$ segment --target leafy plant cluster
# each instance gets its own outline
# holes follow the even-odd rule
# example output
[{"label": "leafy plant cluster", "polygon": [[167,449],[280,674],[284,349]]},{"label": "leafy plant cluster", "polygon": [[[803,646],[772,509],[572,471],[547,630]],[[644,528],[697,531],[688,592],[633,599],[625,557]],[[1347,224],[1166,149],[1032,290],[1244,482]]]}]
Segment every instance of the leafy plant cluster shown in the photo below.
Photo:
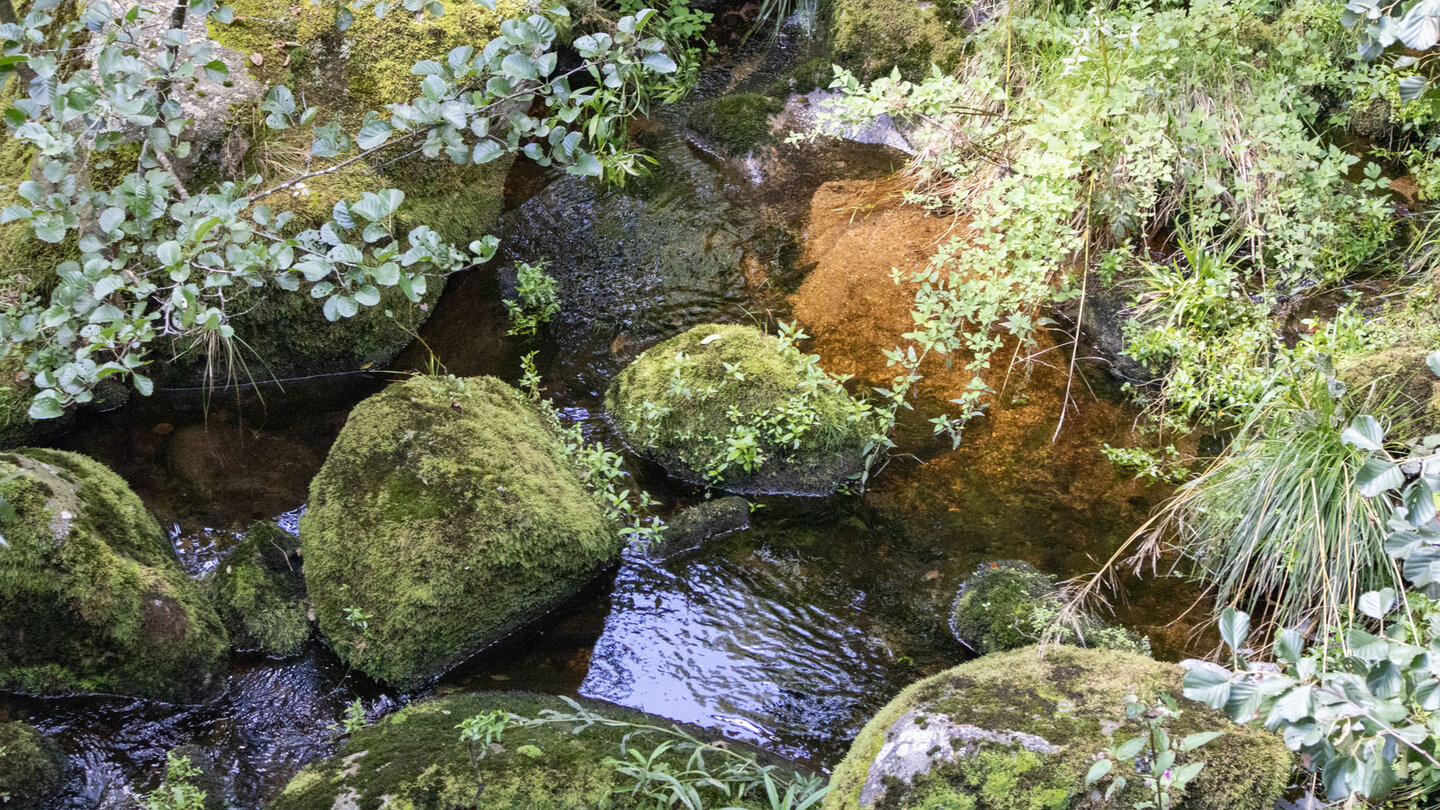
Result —
[{"label": "leafy plant cluster", "polygon": [[[268,287],[322,298],[328,319],[348,318],[380,301],[380,289],[397,286],[413,302],[425,292],[426,278],[491,258],[497,242],[489,237],[457,249],[423,224],[404,234],[392,232],[393,217],[405,200],[399,189],[385,189],[336,203],[328,222],[293,234],[291,211],[273,211],[266,200],[350,167],[414,156],[480,165],[514,153],[582,175],[617,178],[637,170],[622,122],[656,98],[673,98],[685,90],[663,40],[648,33],[658,16],[651,8],[619,18],[610,30],[582,34],[572,42],[582,61],[562,71],[558,66],[556,22],[569,19],[563,3],[533,0],[527,18],[504,21],[501,35],[479,48],[467,45],[413,65],[421,94],[364,115],[357,128],[323,120],[286,85],[272,86],[260,104],[266,129],[308,132],[311,144],[297,175],[267,180],[259,175],[201,182],[178,168],[192,151],[188,96],[227,80],[228,70],[209,40],[191,41],[180,28],[168,28],[143,6],[120,9],[103,2],[85,5],[78,15],[59,15],[59,0],[38,0],[21,21],[0,25],[0,76],[17,76],[27,92],[4,112],[8,136],[34,152],[33,175],[16,189],[22,201],[0,212],[0,221],[24,223],[34,237],[46,243],[76,242],[79,257],[56,267],[57,284],[47,298],[28,295],[8,305],[0,321],[0,337],[8,352],[24,352],[24,366],[40,390],[29,410],[32,418],[54,418],[72,403],[89,401],[97,384],[110,378],[132,381],[143,394],[154,387],[144,370],[160,340],[231,341],[233,306],[237,291]],[[233,10],[213,0],[198,0],[184,11],[220,26],[232,21]],[[355,17],[345,8],[337,22],[343,28]],[[406,0],[406,11],[421,12],[421,0]],[[138,159],[121,148],[139,142]]]},{"label": "leafy plant cluster", "polygon": [[[934,352],[961,363],[973,375],[953,414],[934,418],[935,429],[958,438],[965,421],[981,413],[992,391],[987,379],[1002,347],[1012,342],[1023,356],[1050,322],[1042,313],[1056,303],[1078,298],[1082,321],[1092,272],[1140,280],[1142,300],[1134,351],[1167,378],[1165,395],[1183,417],[1218,408],[1233,419],[1235,403],[1254,403],[1281,344],[1269,320],[1283,294],[1343,277],[1387,248],[1393,227],[1390,202],[1348,178],[1357,159],[1319,137],[1317,90],[1348,75],[1352,34],[1340,24],[1338,7],[1317,3],[1274,4],[1266,0],[1207,0],[1191,4],[1125,3],[1079,15],[1054,6],[1014,4],[974,34],[958,71],[907,82],[898,72],[865,85],[846,72],[834,82],[842,97],[822,118],[820,132],[837,132],[888,114],[917,147],[911,201],[961,216],[963,225],[911,281],[917,285],[911,345],[889,357],[901,370],[893,390],[908,391],[922,359]],[[1151,247],[1179,231],[1186,242],[1174,256],[1152,259]]]},{"label": "leafy plant cluster", "polygon": [[1177,753],[1193,751],[1221,736],[1223,732],[1197,732],[1175,742],[1166,727],[1183,712],[1171,695],[1161,695],[1149,707],[1133,695],[1128,695],[1125,709],[1126,721],[1141,723],[1144,729],[1142,733],[1113,746],[1090,767],[1085,779],[1087,787],[1105,781],[1104,797],[1108,801],[1127,786],[1129,778],[1116,772],[1116,766],[1131,762],[1130,769],[1141,774],[1140,778],[1146,789],[1145,798],[1132,802],[1132,810],[1173,810],[1190,782],[1204,769],[1205,761],[1198,760],[1176,767]]},{"label": "leafy plant cluster", "polygon": [[142,799],[140,803],[141,810],[205,810],[207,793],[194,782],[202,775],[200,770],[193,765],[189,757],[177,754],[173,751],[167,754],[165,775],[160,786]]},{"label": "leafy plant cluster", "polygon": [[549,261],[543,258],[534,263],[520,262],[516,264],[516,295],[518,300],[508,299],[502,300],[511,321],[510,335],[533,336],[560,310],[557,281],[546,272]]},{"label": "leafy plant cluster", "polygon": [[[680,810],[729,810],[738,804],[759,802],[770,810],[804,810],[817,807],[830,790],[823,776],[806,776],[760,762],[754,755],[699,739],[678,726],[665,726],[615,719],[591,712],[572,699],[560,696],[572,711],[543,710],[535,719],[497,711],[464,720],[458,726],[462,740],[470,746],[472,767],[476,769],[477,791],[484,791],[478,763],[492,745],[501,744],[504,731],[512,727],[558,726],[577,734],[596,724],[626,730],[616,756],[606,759],[605,765],[624,778],[614,795],[626,797],[625,806],[664,808]],[[544,752],[537,749],[526,754],[543,758]]]}]

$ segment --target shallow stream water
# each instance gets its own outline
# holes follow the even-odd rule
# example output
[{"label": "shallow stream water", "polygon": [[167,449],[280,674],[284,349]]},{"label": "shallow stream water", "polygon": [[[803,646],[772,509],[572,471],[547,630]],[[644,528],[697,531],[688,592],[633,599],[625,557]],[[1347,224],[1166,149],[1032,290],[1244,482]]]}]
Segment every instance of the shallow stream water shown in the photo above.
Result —
[{"label": "shallow stream water", "polygon": [[[947,631],[946,609],[964,576],[985,560],[1020,557],[1062,577],[1090,571],[1142,520],[1156,496],[1123,479],[1098,454],[1102,437],[1124,433],[1134,415],[1100,398],[1058,443],[1053,437],[1059,400],[1042,388],[1027,397],[1008,396],[992,427],[980,427],[958,452],[922,440],[889,466],[869,495],[820,501],[760,500],[747,529],[710,541],[697,551],[661,561],[629,553],[615,573],[528,631],[484,653],[419,693],[397,693],[346,670],[318,640],[290,660],[236,656],[227,695],[213,706],[183,707],[99,697],[42,700],[0,696],[0,720],[21,719],[56,737],[78,766],[62,808],[122,808],[157,782],[167,749],[184,744],[198,745],[228,782],[233,807],[258,807],[307,761],[328,753],[345,707],[358,697],[372,718],[431,694],[480,689],[522,689],[601,698],[741,738],[823,770],[836,763],[863,722],[907,683],[971,656]],[[786,147],[750,163],[720,161],[684,139],[682,109],[659,111],[642,137],[660,161],[654,176],[625,189],[602,189],[574,178],[518,169],[501,229],[502,252],[490,265],[453,277],[417,342],[394,364],[397,370],[436,370],[517,380],[522,355],[534,349],[546,391],[566,418],[581,423],[591,438],[621,448],[600,411],[604,392],[615,373],[648,345],[697,323],[719,320],[765,324],[790,317],[790,298],[809,269],[802,258],[815,191],[826,181],[868,182],[891,174],[905,158],[882,147],[845,144],[801,150]],[[275,520],[293,530],[307,487],[351,407],[390,379],[377,373],[292,381],[243,396],[224,392],[172,392],[85,420],[57,446],[91,454],[123,475],[168,528],[187,569],[198,577],[213,569],[239,532],[255,520]],[[563,313],[533,345],[507,336],[503,298],[515,262],[547,258],[563,289]],[[783,41],[773,48],[752,47],[706,71],[700,96],[763,84],[798,55]],[[1165,590],[1142,593],[1124,620],[1155,630],[1185,609],[1184,596]],[[631,459],[630,469],[670,513],[703,497]],[[1172,656],[1184,645],[1161,634],[1156,646]]]}]

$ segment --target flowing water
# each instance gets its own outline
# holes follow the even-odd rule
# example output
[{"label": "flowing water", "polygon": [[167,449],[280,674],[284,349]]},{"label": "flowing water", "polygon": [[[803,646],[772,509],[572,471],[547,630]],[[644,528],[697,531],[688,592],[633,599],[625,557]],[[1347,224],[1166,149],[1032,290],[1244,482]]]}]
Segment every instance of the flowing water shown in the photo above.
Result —
[{"label": "flowing water", "polygon": [[[1093,569],[1144,517],[1155,497],[1112,470],[1097,452],[1101,440],[1125,433],[1132,415],[1101,397],[1080,410],[1058,442],[1052,438],[1061,398],[1056,377],[1041,374],[1025,396],[1012,395],[958,452],[920,440],[886,470],[869,495],[816,502],[759,501],[747,528],[665,561],[628,553],[616,572],[537,626],[470,661],[420,693],[398,694],[345,669],[318,640],[290,660],[236,656],[227,695],[212,706],[180,707],[101,697],[42,699],[0,697],[0,720],[21,719],[56,737],[78,766],[61,808],[123,807],[157,781],[168,748],[195,745],[225,778],[233,807],[257,807],[307,761],[328,753],[345,707],[358,698],[372,719],[418,697],[461,690],[517,688],[601,698],[738,737],[822,769],[835,764],[863,722],[905,684],[970,656],[948,633],[945,613],[960,581],[982,561],[1019,556],[1066,577]],[[534,349],[548,396],[593,438],[621,447],[601,414],[602,395],[615,373],[644,348],[691,325],[714,320],[768,324],[791,317],[791,298],[813,263],[806,259],[817,189],[831,181],[863,185],[889,175],[905,158],[881,147],[844,144],[802,150],[786,147],[749,162],[716,160],[684,139],[682,110],[663,110],[642,136],[660,162],[653,177],[618,190],[536,170],[516,170],[497,259],[453,279],[418,340],[395,367],[517,379],[522,355]],[[185,566],[198,577],[213,569],[239,532],[255,520],[277,520],[292,531],[309,483],[353,404],[385,384],[385,375],[357,374],[268,385],[260,394],[173,392],[83,422],[57,446],[91,454],[122,474],[170,530]],[[503,305],[515,262],[545,259],[562,285],[564,311],[534,345],[507,336]],[[762,85],[799,54],[784,40],[772,48],[752,47],[706,71],[701,96]],[[1122,618],[1155,634],[1160,651],[1174,655],[1184,646],[1161,628],[1187,604],[1171,591],[1150,591]],[[629,468],[671,513],[703,497],[631,459]]]}]

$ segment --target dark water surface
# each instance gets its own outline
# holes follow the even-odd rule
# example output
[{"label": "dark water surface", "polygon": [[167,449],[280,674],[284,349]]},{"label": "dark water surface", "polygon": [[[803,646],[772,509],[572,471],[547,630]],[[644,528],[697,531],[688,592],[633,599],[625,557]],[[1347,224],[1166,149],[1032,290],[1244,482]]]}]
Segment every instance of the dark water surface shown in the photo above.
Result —
[{"label": "dark water surface", "polygon": [[[356,698],[373,718],[429,694],[478,689],[525,689],[606,699],[747,740],[821,768],[833,766],[865,720],[908,682],[968,657],[947,632],[945,610],[963,576],[983,560],[1020,555],[1064,576],[1088,570],[1144,518],[1149,498],[1048,498],[1054,482],[1035,483],[1032,470],[975,459],[944,475],[960,496],[932,484],[937,467],[902,459],[885,472],[893,484],[874,497],[760,503],[748,529],[711,542],[698,551],[662,562],[630,553],[613,575],[534,628],[472,660],[421,693],[398,694],[347,671],[318,640],[290,660],[237,656],[232,662],[229,694],[210,707],[181,707],[107,698],[41,699],[0,697],[0,719],[22,719],[55,736],[79,766],[63,808],[122,807],[157,782],[168,748],[196,744],[228,780],[235,807],[257,807],[307,762],[332,750],[333,727]],[[455,276],[417,342],[395,367],[517,379],[523,354],[536,349],[545,388],[566,418],[583,424],[590,437],[620,447],[600,413],[604,390],[616,372],[644,348],[693,324],[715,320],[769,324],[787,316],[786,299],[805,272],[796,259],[812,194],[824,180],[883,177],[904,161],[881,147],[850,145],[781,153],[766,160],[725,165],[683,140],[680,109],[660,112],[645,139],[660,161],[654,177],[622,190],[522,169],[502,225],[503,251],[490,265]],[[256,520],[276,520],[293,530],[308,485],[351,407],[386,383],[384,374],[353,374],[266,386],[264,400],[215,391],[204,409],[198,392],[162,396],[84,421],[58,446],[91,454],[123,475],[171,532],[186,569],[198,577],[212,570],[239,532]],[[503,298],[515,262],[547,258],[563,289],[563,312],[534,345],[507,336]],[[796,54],[785,41],[707,71],[702,96],[763,82]],[[632,470],[671,512],[703,496],[670,483],[632,459]],[[1142,613],[1177,615],[1185,606],[1163,592],[1142,603]],[[1035,442],[1054,428],[1051,422],[1036,427]],[[1021,502],[1005,495],[1016,490],[1035,493]]]}]

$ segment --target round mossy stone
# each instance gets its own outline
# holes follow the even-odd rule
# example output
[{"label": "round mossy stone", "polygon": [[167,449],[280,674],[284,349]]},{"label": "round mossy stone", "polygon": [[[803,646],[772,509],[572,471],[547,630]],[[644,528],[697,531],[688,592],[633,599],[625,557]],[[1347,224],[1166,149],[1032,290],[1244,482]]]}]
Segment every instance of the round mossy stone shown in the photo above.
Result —
[{"label": "round mossy stone", "polygon": [[[862,453],[874,427],[866,409],[815,364],[818,358],[805,355],[791,343],[747,326],[703,324],[648,349],[618,375],[607,393],[606,406],[611,419],[632,448],[657,462],[675,477],[742,494],[827,495],[862,469]],[[751,447],[750,468],[736,447]]]},{"label": "round mossy stone", "polygon": [[0,804],[8,810],[29,810],[40,807],[58,791],[63,784],[68,770],[68,761],[57,745],[31,726],[17,722],[0,723],[0,797],[7,797],[8,801],[0,798]]},{"label": "round mossy stone", "polygon": [[957,639],[974,651],[985,654],[1014,649],[1035,643],[1047,633],[1056,642],[1091,648],[1120,650],[1149,655],[1148,639],[1123,628],[1112,626],[1089,614],[1080,615],[1055,627],[1050,626],[1064,607],[1064,600],[1051,578],[1024,561],[1006,560],[982,564],[961,586],[951,612],[951,628]]},{"label": "round mossy stone", "polygon": [[178,702],[202,702],[218,696],[225,689],[228,641],[220,620],[195,583],[183,571],[165,533],[121,477],[85,455],[50,450],[28,449],[0,455],[0,494],[14,511],[0,520],[7,547],[0,547],[0,689],[43,695],[113,693]]},{"label": "round mossy stone", "polygon": [[[655,799],[638,800],[616,790],[635,783],[605,760],[626,758],[622,744],[634,727],[565,722],[528,726],[512,721],[472,768],[470,746],[461,741],[457,725],[466,719],[498,711],[533,720],[549,710],[573,717],[576,709],[558,698],[531,694],[498,692],[458,695],[415,704],[351,735],[332,758],[309,765],[294,778],[270,805],[271,810],[330,810],[341,807],[434,810],[463,807],[478,810],[635,810],[655,808]],[[614,721],[669,728],[675,724],[662,718],[588,699],[577,702],[588,713]],[[706,807],[771,808],[767,799],[726,799],[702,789]],[[629,748],[647,755],[671,736],[645,731],[630,737]],[[687,754],[671,752],[658,760],[673,773],[685,770]],[[786,769],[788,764],[732,743],[726,746],[755,757],[761,764]],[[705,760],[714,769],[721,764],[712,754]],[[711,739],[700,730],[690,730],[702,740]]]},{"label": "round mossy stone", "polygon": [[618,555],[623,545],[616,527],[582,484],[552,426],[519,392],[497,379],[418,376],[363,401],[352,412],[311,487],[307,512],[300,521],[305,583],[321,628],[342,660],[381,681],[405,687],[417,685],[441,673],[573,595]]},{"label": "round mossy stone", "polygon": [[[1061,645],[1040,652],[1035,646],[985,656],[920,681],[905,689],[865,726],[833,773],[825,810],[915,810],[945,807],[966,810],[1063,810],[1087,806],[1086,773],[1101,751],[1141,730],[1140,721],[1126,720],[1125,705],[1130,694],[1148,706],[1160,694],[1181,695],[1181,668],[1131,653],[1083,649]],[[1290,779],[1294,757],[1277,735],[1232,723],[1220,713],[1177,696],[1182,712],[1166,729],[1175,740],[1201,731],[1222,731],[1224,735],[1191,752],[1179,754],[1178,764],[1199,760],[1207,763],[1177,806],[1180,810],[1271,810]],[[1140,780],[1134,777],[1114,806],[1130,806]]]},{"label": "round mossy stone", "polygon": [[265,522],[253,526],[220,565],[212,585],[216,606],[229,632],[232,644],[238,649],[255,649],[274,656],[288,656],[298,651],[309,636],[310,632],[298,551],[298,540],[273,523]]}]

